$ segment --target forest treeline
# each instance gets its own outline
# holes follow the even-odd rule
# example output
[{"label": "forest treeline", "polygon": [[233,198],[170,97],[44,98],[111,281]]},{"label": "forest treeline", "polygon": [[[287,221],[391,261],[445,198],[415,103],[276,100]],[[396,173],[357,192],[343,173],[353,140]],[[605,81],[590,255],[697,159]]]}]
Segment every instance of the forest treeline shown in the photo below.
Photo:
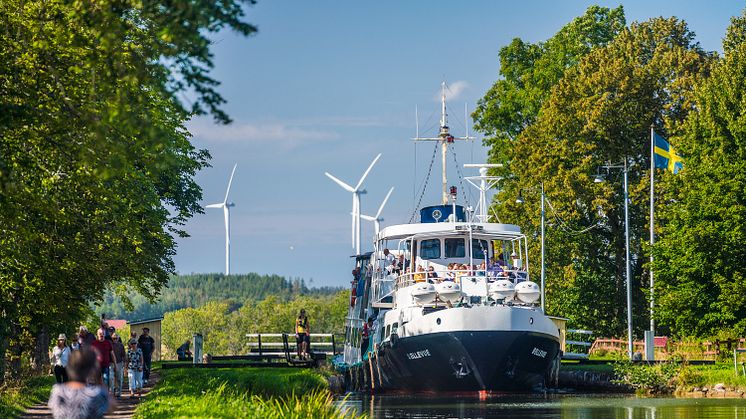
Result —
[{"label": "forest treeline", "polygon": [[174,358],[176,349],[186,341],[191,341],[194,332],[202,333],[204,341],[203,352],[215,355],[240,355],[248,352],[246,333],[294,333],[295,320],[302,308],[308,313],[310,333],[331,333],[342,334],[349,303],[349,291],[343,290],[327,295],[298,295],[290,299],[283,299],[272,295],[260,301],[248,300],[236,307],[226,302],[213,301],[196,308],[186,308],[166,313],[162,322],[162,341],[165,358]]},{"label": "forest treeline", "polygon": [[308,287],[304,279],[298,278],[289,279],[276,275],[262,275],[254,273],[225,275],[220,273],[204,274],[173,275],[169,280],[168,286],[162,289],[158,300],[152,303],[142,296],[137,294],[128,298],[123,298],[110,291],[105,294],[102,302],[93,308],[97,314],[105,314],[107,318],[125,319],[131,321],[160,317],[165,313],[185,308],[199,308],[210,302],[224,302],[230,310],[238,309],[247,301],[259,302],[271,296],[277,301],[284,302],[300,296],[328,296],[339,292],[342,288],[334,287]]}]

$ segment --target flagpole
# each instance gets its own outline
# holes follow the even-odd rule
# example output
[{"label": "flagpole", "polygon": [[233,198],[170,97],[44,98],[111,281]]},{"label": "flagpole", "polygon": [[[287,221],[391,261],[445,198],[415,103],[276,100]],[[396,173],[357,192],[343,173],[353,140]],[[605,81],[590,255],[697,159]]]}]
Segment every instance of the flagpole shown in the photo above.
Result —
[{"label": "flagpole", "polygon": [[652,249],[654,242],[654,175],[655,171],[654,136],[654,127],[651,123],[650,132],[651,155],[650,186],[650,267],[649,271],[650,277],[649,281],[650,289],[650,330],[652,335],[654,336],[655,327],[654,314],[654,283],[653,260],[653,253]]}]

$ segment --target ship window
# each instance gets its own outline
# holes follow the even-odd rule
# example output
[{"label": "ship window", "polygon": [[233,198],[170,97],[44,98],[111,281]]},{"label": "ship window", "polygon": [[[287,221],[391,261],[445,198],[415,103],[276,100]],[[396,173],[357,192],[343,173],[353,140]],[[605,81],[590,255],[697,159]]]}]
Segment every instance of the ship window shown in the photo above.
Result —
[{"label": "ship window", "polygon": [[445,248],[445,258],[461,258],[465,257],[465,240],[462,238],[447,238],[444,240]]},{"label": "ship window", "polygon": [[390,336],[391,326],[392,325],[387,325],[386,328],[386,337]]},{"label": "ship window", "polygon": [[420,241],[420,257],[423,259],[436,259],[440,258],[441,251],[440,250],[440,239],[431,239],[429,240],[424,240]]},{"label": "ship window", "polygon": [[391,332],[393,334],[398,334],[398,322],[397,322],[393,324]]},{"label": "ship window", "polygon": [[486,240],[472,239],[472,257],[475,259],[485,259],[485,256],[488,251],[488,244]]}]

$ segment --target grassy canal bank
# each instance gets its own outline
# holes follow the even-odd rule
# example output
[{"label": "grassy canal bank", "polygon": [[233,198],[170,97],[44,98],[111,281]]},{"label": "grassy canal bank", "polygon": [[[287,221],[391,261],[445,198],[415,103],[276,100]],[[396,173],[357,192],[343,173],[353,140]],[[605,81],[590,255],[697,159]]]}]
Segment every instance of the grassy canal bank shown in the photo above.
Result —
[{"label": "grassy canal bank", "polygon": [[341,411],[335,406],[325,377],[316,370],[285,368],[266,368],[196,369],[161,369],[161,380],[151,394],[137,409],[134,416],[143,418],[202,417],[238,418],[305,418],[314,417],[337,418],[351,418],[358,417],[348,412]]},{"label": "grassy canal bank", "polygon": [[55,381],[54,376],[49,375],[45,376],[38,376],[22,379],[18,381],[9,381],[0,387],[0,418],[10,418],[19,416],[25,409],[37,403],[43,402],[48,399],[52,386]]},{"label": "grassy canal bank", "polygon": [[746,397],[746,376],[735,373],[732,363],[720,362],[710,365],[693,365],[677,362],[670,362],[654,364],[634,363],[623,361],[617,361],[607,364],[593,364],[563,363],[560,369],[560,386],[574,387],[585,391],[602,390],[634,392],[641,395],[673,394],[679,397],[727,397],[741,398]]}]

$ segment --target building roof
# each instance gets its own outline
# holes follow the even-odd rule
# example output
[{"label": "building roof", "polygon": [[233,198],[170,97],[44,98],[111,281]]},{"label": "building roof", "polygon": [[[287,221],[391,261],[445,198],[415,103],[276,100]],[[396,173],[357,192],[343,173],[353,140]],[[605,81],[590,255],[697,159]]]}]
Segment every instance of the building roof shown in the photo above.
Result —
[{"label": "building roof", "polygon": [[114,327],[117,330],[121,329],[127,325],[127,320],[123,319],[107,319],[106,322],[110,327]]},{"label": "building roof", "polygon": [[136,321],[131,321],[128,323],[132,326],[133,325],[148,323],[152,322],[161,321],[163,320],[163,317],[156,317],[158,318],[153,318]]}]

